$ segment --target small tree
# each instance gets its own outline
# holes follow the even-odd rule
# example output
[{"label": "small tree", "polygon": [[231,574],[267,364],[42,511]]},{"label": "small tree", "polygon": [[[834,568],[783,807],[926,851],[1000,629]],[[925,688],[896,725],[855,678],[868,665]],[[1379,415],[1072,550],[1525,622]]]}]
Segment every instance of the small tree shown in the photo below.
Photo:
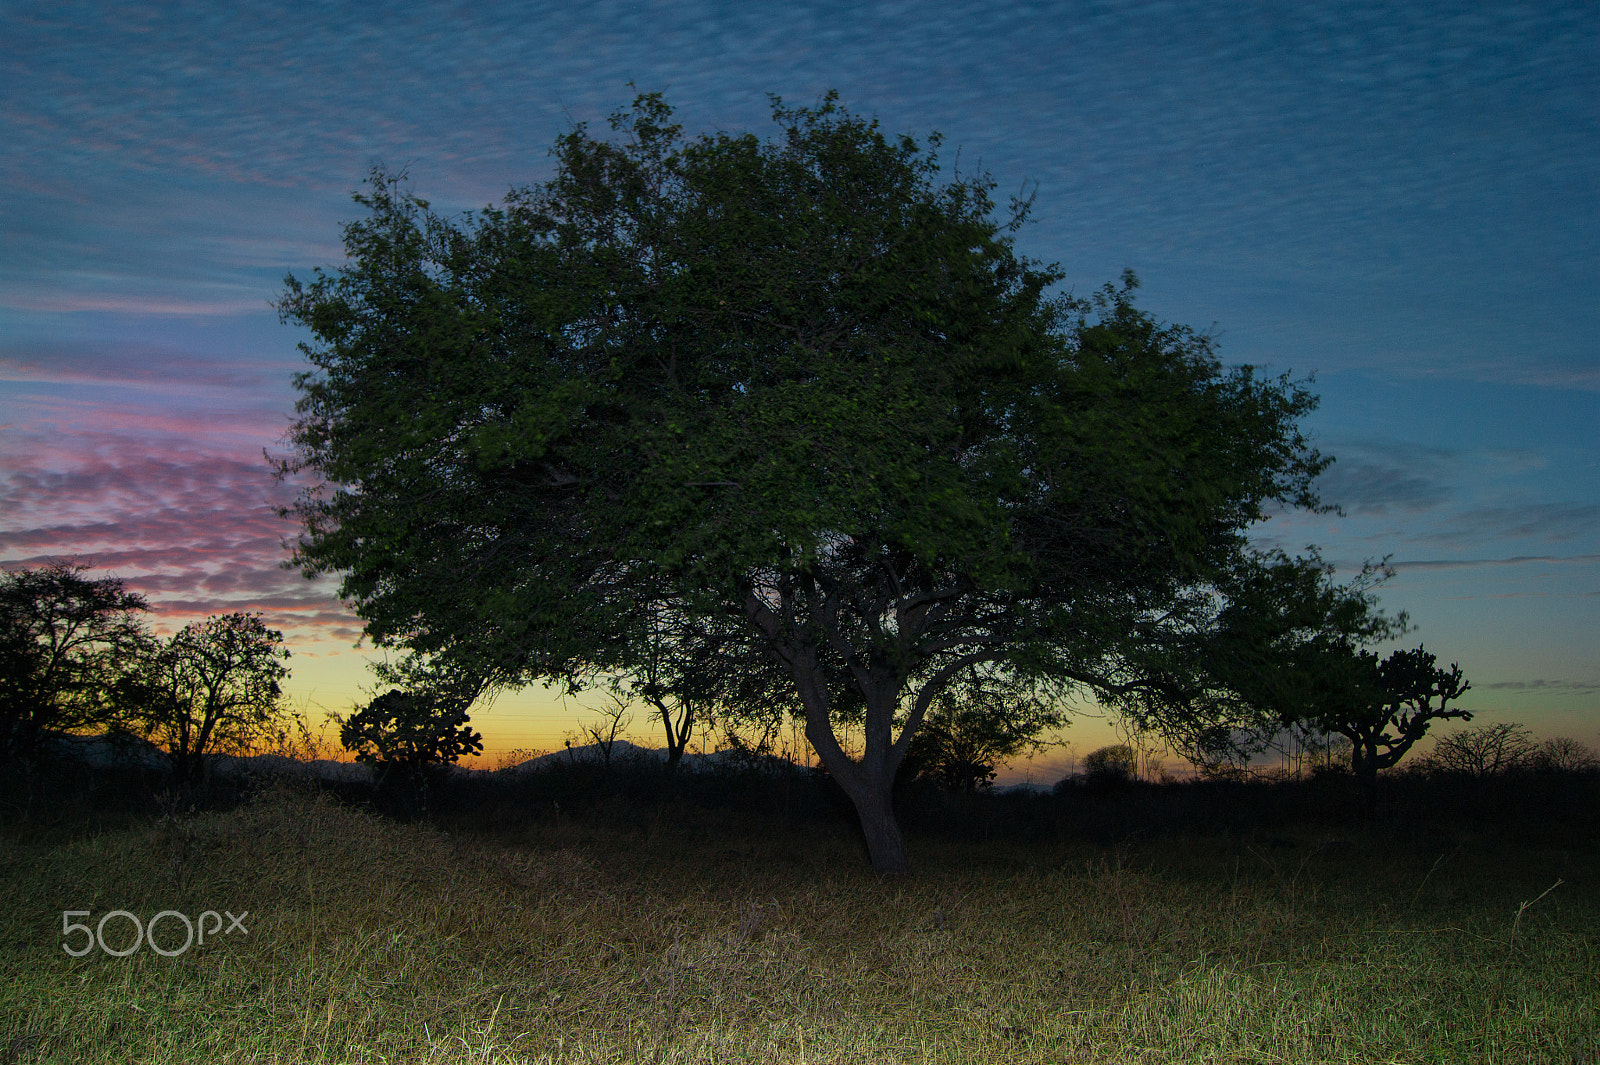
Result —
[{"label": "small tree", "polygon": [[127,717],[142,724],[147,735],[167,748],[176,776],[187,785],[197,784],[204,775],[205,755],[221,747],[247,751],[257,740],[270,735],[285,713],[280,683],[290,672],[283,662],[290,657],[280,631],[268,629],[259,614],[234,613],[187,625],[166,642],[150,641],[136,671],[129,675],[119,689],[119,701]]},{"label": "small tree", "polygon": [[1399,636],[1408,628],[1405,614],[1390,618],[1377,609],[1373,587],[1394,572],[1382,564],[1367,564],[1352,583],[1341,585],[1332,582],[1333,569],[1315,556],[1294,559],[1274,552],[1254,559],[1227,587],[1226,605],[1218,612],[1216,623],[1196,639],[1195,670],[1203,679],[1190,684],[1211,709],[1206,716],[1219,716],[1239,724],[1242,734],[1256,733],[1263,750],[1270,737],[1287,727],[1342,736],[1350,742],[1351,767],[1369,812],[1375,804],[1377,773],[1398,764],[1436,721],[1472,717],[1469,711],[1450,705],[1470,688],[1458,664],[1443,670],[1423,647],[1395,651],[1384,659],[1363,645]]},{"label": "small tree", "polygon": [[1448,705],[1470,689],[1459,666],[1452,663],[1448,670],[1436,667],[1436,656],[1420,647],[1396,651],[1380,663],[1372,652],[1360,652],[1356,669],[1370,670],[1371,678],[1361,677],[1340,695],[1349,695],[1348,701],[1337,698],[1324,704],[1314,718],[1319,726],[1347,737],[1352,742],[1352,770],[1371,793],[1378,771],[1395,766],[1435,721],[1459,718],[1470,721],[1470,712]]},{"label": "small tree", "polygon": [[666,736],[666,770],[674,773],[697,730],[712,727],[719,718],[725,725],[739,719],[762,715],[778,702],[770,691],[756,691],[751,685],[761,685],[762,670],[741,667],[727,657],[738,645],[727,625],[710,620],[695,621],[678,605],[664,599],[640,610],[637,617],[642,629],[629,667],[611,678],[611,696],[616,703],[639,700],[653,708]]},{"label": "small tree", "polygon": [[1084,757],[1084,772],[1089,781],[1099,783],[1127,783],[1135,780],[1138,764],[1138,753],[1131,744],[1117,744],[1098,748]]},{"label": "small tree", "polygon": [[1531,767],[1540,747],[1526,727],[1513,722],[1501,722],[1462,730],[1439,738],[1427,760],[1427,767],[1435,771],[1479,780]]},{"label": "small tree", "polygon": [[58,562],[35,569],[21,569],[0,573],[0,761],[35,755],[44,732],[80,730],[111,725],[117,711],[110,694],[148,638],[142,615],[149,608],[142,596],[126,591],[120,578],[86,578],[87,565]]},{"label": "small tree", "polygon": [[603,771],[610,773],[613,750],[616,742],[632,723],[632,715],[625,701],[613,693],[606,706],[597,710],[598,719],[581,727],[581,736],[591,739],[601,755]]},{"label": "small tree", "polygon": [[996,685],[975,674],[946,693],[925,717],[922,728],[911,741],[902,770],[931,779],[947,789],[967,793],[991,786],[999,765],[1021,753],[1038,751],[1051,744],[1039,736],[1065,722],[1065,714],[1054,701],[1026,691],[1020,684]]},{"label": "small tree", "polygon": [[1445,669],[1435,666],[1436,657],[1421,647],[1396,651],[1381,661],[1375,653],[1338,642],[1302,648],[1280,694],[1286,720],[1309,723],[1320,730],[1345,737],[1350,743],[1351,769],[1361,788],[1364,803],[1370,812],[1376,801],[1377,773],[1397,765],[1436,721],[1472,718],[1470,712],[1450,704],[1470,688],[1458,664]]},{"label": "small tree", "polygon": [[1568,774],[1589,774],[1600,772],[1600,758],[1591,747],[1572,737],[1556,737],[1543,742],[1533,754],[1530,761],[1533,768],[1542,772]]},{"label": "small tree", "polygon": [[470,727],[468,715],[470,700],[432,692],[414,692],[392,689],[372,699],[366,706],[341,722],[340,742],[362,763],[373,767],[379,789],[415,781],[432,767],[455,762],[461,757],[482,752],[482,736]]}]

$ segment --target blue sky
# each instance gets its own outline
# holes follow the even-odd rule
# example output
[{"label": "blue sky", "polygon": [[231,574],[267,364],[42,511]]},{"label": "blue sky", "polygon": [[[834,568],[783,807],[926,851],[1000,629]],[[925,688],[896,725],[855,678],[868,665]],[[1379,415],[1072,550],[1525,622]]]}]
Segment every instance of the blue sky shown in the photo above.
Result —
[{"label": "blue sky", "polygon": [[[339,262],[339,223],[355,216],[349,195],[372,164],[408,168],[417,192],[447,209],[479,207],[549,173],[551,140],[578,120],[598,127],[638,89],[664,91],[688,130],[770,129],[767,93],[809,104],[829,88],[894,132],[944,132],[947,163],[992,171],[1002,195],[1037,187],[1035,220],[1018,241],[1027,254],[1063,265],[1071,288],[1085,293],[1132,267],[1144,281],[1142,304],[1164,318],[1218,331],[1225,359],[1316,376],[1323,403],[1308,425],[1338,461],[1323,488],[1346,517],[1285,516],[1263,526],[1262,538],[1295,549],[1313,541],[1343,566],[1390,554],[1398,566],[1384,605],[1412,613],[1415,641],[1462,665],[1475,686],[1464,702],[1485,715],[1600,744],[1600,83],[1600,21],[1589,3],[929,3],[253,4],[4,3],[0,11],[0,460],[0,562],[86,555],[159,603],[162,627],[227,609],[260,609],[290,634],[297,698],[342,710],[362,693],[357,622],[319,585],[277,568],[285,535],[262,450],[275,448],[292,410],[297,335],[270,310],[285,273]],[[576,720],[539,698],[504,698],[479,719],[492,747],[547,745]],[[1072,735],[1087,750],[1105,726],[1088,722]]]}]

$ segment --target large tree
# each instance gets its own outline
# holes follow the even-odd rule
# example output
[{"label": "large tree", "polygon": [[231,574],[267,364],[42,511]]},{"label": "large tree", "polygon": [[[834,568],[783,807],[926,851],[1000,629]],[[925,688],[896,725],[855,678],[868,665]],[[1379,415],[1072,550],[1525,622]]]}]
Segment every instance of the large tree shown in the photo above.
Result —
[{"label": "large tree", "polygon": [[149,608],[141,595],[127,591],[119,578],[89,578],[87,565],[57,561],[43,566],[0,572],[0,760],[36,755],[42,737],[49,731],[72,731],[106,726],[116,714],[109,694],[147,635],[142,614]]},{"label": "large tree", "polygon": [[998,218],[985,175],[943,176],[934,138],[891,137],[827,97],[816,109],[773,107],[779,134],[684,136],[656,95],[613,117],[614,142],[577,127],[556,141],[554,177],[474,216],[447,220],[382,172],[356,197],[368,216],[345,227],[346,264],[288,284],[279,310],[311,333],[288,469],[321,475],[295,508],[305,527],[295,556],[306,573],[336,572],[374,642],[453,662],[499,686],[632,673],[647,659],[664,609],[685,620],[697,678],[727,662],[755,672],[750,688],[778,693],[799,711],[815,753],[856,806],[875,868],[903,872],[908,857],[891,808],[891,782],[929,708],[954,681],[991,671],[1011,685],[1077,683],[1111,694],[1143,683],[1134,649],[1160,639],[1235,560],[1268,501],[1313,506],[1311,481],[1324,464],[1296,427],[1315,399],[1297,383],[1220,365],[1208,336],[1158,323],[1133,305],[1133,278],[1088,300],[1050,294],[1062,273],[1018,255],[1012,243],[1027,203]]}]

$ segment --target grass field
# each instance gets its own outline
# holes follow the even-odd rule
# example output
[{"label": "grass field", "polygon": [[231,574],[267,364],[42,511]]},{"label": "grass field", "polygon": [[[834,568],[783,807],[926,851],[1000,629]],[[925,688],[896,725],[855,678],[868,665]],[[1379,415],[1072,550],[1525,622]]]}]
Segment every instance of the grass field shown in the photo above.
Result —
[{"label": "grass field", "polygon": [[[232,807],[171,814],[107,814],[88,807],[7,820],[0,834],[0,1063],[43,1062],[1273,1062],[1516,1062],[1596,1065],[1600,1052],[1600,853],[1558,824],[1527,831],[1466,819],[1355,825],[1290,812],[1259,828],[1155,828],[1125,819],[1115,832],[1087,832],[1139,795],[932,803],[907,815],[916,874],[898,881],[874,876],[850,819],[824,803],[745,805],[668,796],[561,801],[546,793],[405,823],[326,796],[278,786]],[[218,934],[172,958],[154,952],[66,954],[62,913],[93,926],[109,911],[243,914],[248,933]],[[111,950],[133,943],[133,925],[119,916],[102,929]],[[160,942],[176,951],[184,930],[167,917]]]}]

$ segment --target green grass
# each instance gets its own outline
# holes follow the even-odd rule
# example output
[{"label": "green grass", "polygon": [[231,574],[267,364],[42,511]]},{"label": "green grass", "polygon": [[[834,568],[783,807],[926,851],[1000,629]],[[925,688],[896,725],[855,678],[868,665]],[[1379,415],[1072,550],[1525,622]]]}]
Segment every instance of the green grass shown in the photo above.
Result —
[{"label": "green grass", "polygon": [[[0,1062],[1216,1062],[1527,1062],[1595,1065],[1600,1056],[1600,855],[1559,839],[1514,843],[1497,834],[1457,828],[1397,844],[1381,831],[1279,828],[1271,846],[1248,835],[1182,835],[1107,846],[1069,840],[965,842],[914,834],[915,876],[895,882],[871,874],[851,825],[832,817],[771,818],[678,802],[601,805],[576,818],[543,805],[515,816],[459,816],[447,827],[396,823],[322,796],[275,789],[236,809],[93,826],[10,825],[0,837]],[[62,910],[134,911],[248,910],[248,936],[221,936],[180,956],[68,957],[61,948]],[[1517,917],[1518,908],[1560,879],[1563,883]]]}]

